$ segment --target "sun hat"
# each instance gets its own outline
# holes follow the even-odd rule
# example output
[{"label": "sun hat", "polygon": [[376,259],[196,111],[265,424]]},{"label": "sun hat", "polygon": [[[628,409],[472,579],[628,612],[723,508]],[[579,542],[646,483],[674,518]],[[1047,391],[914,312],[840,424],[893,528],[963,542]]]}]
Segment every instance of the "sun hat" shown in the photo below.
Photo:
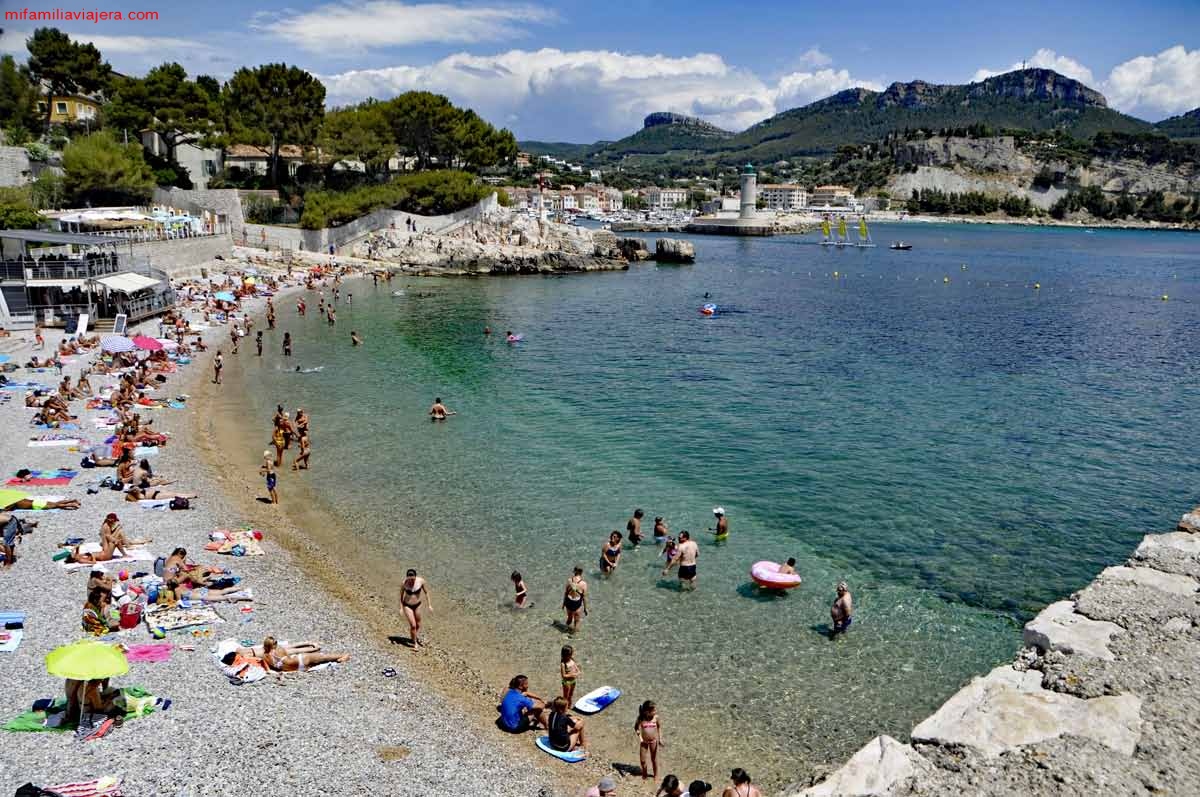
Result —
[{"label": "sun hat", "polygon": [[719,516],[724,516],[725,512],[724,508],[720,506],[713,508],[713,514]]}]

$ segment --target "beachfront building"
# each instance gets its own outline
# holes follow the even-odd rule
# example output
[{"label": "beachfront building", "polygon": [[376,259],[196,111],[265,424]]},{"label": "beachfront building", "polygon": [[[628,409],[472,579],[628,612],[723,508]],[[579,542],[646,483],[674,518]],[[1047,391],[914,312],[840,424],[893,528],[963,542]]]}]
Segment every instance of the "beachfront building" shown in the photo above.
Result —
[{"label": "beachfront building", "polygon": [[586,189],[574,192],[574,198],[576,207],[586,213],[591,212],[599,212],[601,209],[599,198],[595,192]]},{"label": "beachfront building", "polygon": [[[269,174],[271,149],[252,145],[234,144],[224,150],[224,163],[227,168],[238,168],[248,173],[260,175]],[[281,172],[285,170],[287,175],[294,176],[304,160],[302,148],[297,145],[285,144],[280,147]]]},{"label": "beachfront building", "polygon": [[31,327],[36,323],[52,326],[68,326],[84,313],[92,319],[112,319],[122,313],[130,323],[165,312],[175,305],[175,294],[165,273],[134,257],[131,242],[123,237],[38,230],[0,230],[0,326],[7,328]]},{"label": "beachfront building", "polygon": [[681,205],[686,204],[688,197],[687,189],[670,187],[662,188],[653,186],[646,189],[643,195],[647,203],[647,209],[652,210],[663,211],[672,210]]},{"label": "beachfront building", "polygon": [[[59,125],[74,124],[79,124],[96,121],[102,101],[98,96],[91,96],[80,94],[70,94],[66,95],[55,95],[50,98],[50,123]],[[42,99],[37,102],[37,109],[40,115],[45,116],[47,111],[46,99]]]},{"label": "beachfront building", "polygon": [[808,206],[808,192],[804,187],[794,184],[764,184],[758,187],[758,196],[767,209],[783,212],[794,212],[802,210]]},{"label": "beachfront building", "polygon": [[[174,154],[174,161],[187,170],[194,189],[206,189],[210,180],[220,174],[224,167],[224,153],[222,149],[200,147],[198,134],[176,144]],[[170,148],[165,139],[160,133],[152,130],[142,130],[141,137],[143,148],[153,155],[165,158],[171,158]]]},{"label": "beachfront building", "polygon": [[597,193],[600,205],[600,210],[605,213],[615,213],[621,211],[624,205],[624,198],[622,192],[618,189],[611,187],[605,187]]},{"label": "beachfront building", "polygon": [[848,207],[855,204],[855,198],[851,189],[841,185],[823,185],[814,188],[808,198],[808,205],[812,207],[822,207],[826,206],[841,207]]}]

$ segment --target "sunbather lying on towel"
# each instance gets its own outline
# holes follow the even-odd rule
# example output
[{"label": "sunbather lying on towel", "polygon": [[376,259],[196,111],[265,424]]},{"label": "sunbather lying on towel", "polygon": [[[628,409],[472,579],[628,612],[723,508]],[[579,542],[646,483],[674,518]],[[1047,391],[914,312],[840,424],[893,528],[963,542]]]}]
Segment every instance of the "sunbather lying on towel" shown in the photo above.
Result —
[{"label": "sunbather lying on towel", "polygon": [[288,653],[283,649],[279,647],[274,637],[266,637],[262,644],[263,651],[262,660],[268,669],[279,672],[302,672],[318,665],[332,662],[343,663],[349,660],[350,656],[346,654],[328,654],[316,652],[310,652]]},{"label": "sunbather lying on towel", "polygon": [[167,579],[163,587],[157,591],[156,603],[172,606],[182,600],[210,602],[228,602],[249,601],[254,599],[253,595],[250,590],[237,586],[221,589],[205,587],[192,588],[182,585],[176,579]]},{"label": "sunbather lying on towel", "polygon": [[169,500],[175,498],[195,499],[199,496],[196,494],[190,494],[178,493],[152,488],[143,489],[137,486],[131,486],[125,494],[125,500],[129,502],[134,502],[142,500]]},{"label": "sunbather lying on towel", "polygon": [[30,510],[49,510],[53,509],[74,510],[79,509],[81,503],[76,499],[67,499],[59,501],[25,497],[1,506],[0,510],[11,510],[15,509]]},{"label": "sunbather lying on towel", "polygon": [[80,551],[82,544],[73,547],[67,557],[66,563],[92,564],[111,560],[118,557],[115,551],[115,546],[111,539],[106,541],[101,541],[101,550],[89,553]]}]

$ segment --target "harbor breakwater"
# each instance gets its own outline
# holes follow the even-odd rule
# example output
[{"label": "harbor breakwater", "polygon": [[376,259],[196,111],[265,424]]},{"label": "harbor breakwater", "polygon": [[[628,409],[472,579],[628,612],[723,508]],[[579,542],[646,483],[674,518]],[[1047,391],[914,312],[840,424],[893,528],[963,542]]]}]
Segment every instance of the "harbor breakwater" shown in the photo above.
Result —
[{"label": "harbor breakwater", "polygon": [[1195,720],[1200,703],[1200,515],[1199,506],[1183,516],[1175,532],[1146,535],[1126,564],[1107,568],[1086,588],[1046,608],[1024,627],[1024,647],[1013,661],[971,681],[913,730],[908,745],[886,735],[874,737],[837,770],[813,785],[798,785],[785,792],[792,797],[937,795],[1200,794],[1200,724]]}]

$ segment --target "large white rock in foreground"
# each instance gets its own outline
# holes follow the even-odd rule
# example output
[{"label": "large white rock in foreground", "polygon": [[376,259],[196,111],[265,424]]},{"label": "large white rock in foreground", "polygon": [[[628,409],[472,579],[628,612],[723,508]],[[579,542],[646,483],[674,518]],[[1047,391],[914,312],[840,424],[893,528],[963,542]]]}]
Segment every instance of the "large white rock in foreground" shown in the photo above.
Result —
[{"label": "large white rock in foreground", "polygon": [[1140,699],[1132,695],[1108,696],[1086,699],[1046,690],[1041,687],[1041,674],[1035,671],[1020,672],[1005,664],[982,678],[977,678],[953,696],[933,715],[918,725],[912,732],[912,741],[943,745],[961,745],[975,748],[987,756],[995,756],[1013,748],[1069,734],[1089,738],[1125,755],[1131,755],[1140,736]]},{"label": "large white rock in foreground", "polygon": [[1023,640],[1025,645],[1039,648],[1042,652],[1059,651],[1110,661],[1115,658],[1108,646],[1111,637],[1122,630],[1119,626],[1112,622],[1092,620],[1074,612],[1074,602],[1067,600],[1049,605],[1024,627]]},{"label": "large white rock in foreground", "polygon": [[887,797],[893,794],[896,787],[912,777],[928,774],[932,769],[932,765],[911,747],[889,736],[883,735],[874,738],[824,781],[801,792],[798,797]]}]

